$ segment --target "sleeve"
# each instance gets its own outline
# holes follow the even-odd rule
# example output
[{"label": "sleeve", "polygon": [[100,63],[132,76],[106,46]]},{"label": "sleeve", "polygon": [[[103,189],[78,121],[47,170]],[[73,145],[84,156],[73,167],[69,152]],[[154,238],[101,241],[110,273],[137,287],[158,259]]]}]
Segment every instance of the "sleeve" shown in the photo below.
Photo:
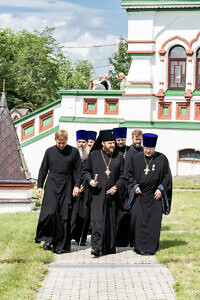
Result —
[{"label": "sleeve", "polygon": [[164,168],[163,177],[160,184],[159,184],[158,188],[162,193],[162,199],[163,213],[165,214],[169,214],[171,208],[172,194],[172,176],[168,160],[164,155]]},{"label": "sleeve", "polygon": [[43,188],[44,182],[48,173],[49,167],[49,161],[48,154],[48,150],[46,150],[42,163],[39,170],[38,179],[37,187],[39,188]]},{"label": "sleeve", "polygon": [[74,177],[75,179],[74,184],[76,187],[80,187],[81,183],[81,162],[79,153],[77,149],[76,149],[75,153],[75,157],[74,160],[75,158],[74,169]]}]

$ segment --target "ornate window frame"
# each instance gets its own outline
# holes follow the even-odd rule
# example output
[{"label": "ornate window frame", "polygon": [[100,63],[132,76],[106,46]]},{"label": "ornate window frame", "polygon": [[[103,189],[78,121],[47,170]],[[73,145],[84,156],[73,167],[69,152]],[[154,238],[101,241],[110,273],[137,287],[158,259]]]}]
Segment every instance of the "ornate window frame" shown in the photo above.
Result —
[{"label": "ornate window frame", "polygon": [[[176,119],[179,120],[190,120],[190,103],[188,102],[177,102],[176,105]],[[181,113],[181,109],[186,107],[187,108],[187,112],[186,115],[182,115]]]},{"label": "ornate window frame", "polygon": [[[25,123],[21,125],[21,141],[24,141],[34,136],[35,132],[35,119],[31,120],[30,121]],[[26,135],[26,129],[31,128],[29,127],[33,127],[33,128],[32,132]]]},{"label": "ornate window frame", "polygon": [[[161,101],[163,102],[158,102],[158,119],[169,120],[171,119],[172,115],[172,103],[170,102],[165,102]],[[169,111],[167,115],[165,115],[163,111],[164,107],[167,107]]]},{"label": "ornate window frame", "polygon": [[186,149],[182,149],[178,151],[178,161],[181,162],[185,163],[200,164],[200,158],[189,157],[189,154],[188,157],[184,157],[184,154],[189,153],[187,154],[192,153],[190,154],[194,153],[198,153],[200,157],[200,150],[197,150],[192,148],[188,148]]},{"label": "ornate window frame", "polygon": [[[119,99],[111,99],[107,98],[105,99],[104,110],[104,114],[107,115],[118,115],[119,111]],[[113,111],[110,107],[110,104],[115,104],[116,109],[114,110]]]},{"label": "ornate window frame", "polygon": [[[97,114],[97,98],[84,98],[83,101],[83,114]],[[90,110],[88,104],[92,104],[90,103],[94,104],[94,110]]]},{"label": "ornate window frame", "polygon": [[[187,58],[171,58],[170,55],[171,51],[176,47],[180,47],[184,49],[185,51],[185,48],[181,45],[177,45],[179,44],[175,45],[169,50],[168,59],[168,89],[171,90],[185,90],[186,86],[186,74]],[[171,77],[175,75],[175,67],[174,69],[174,73],[171,73],[171,69],[173,61],[178,63],[173,66],[177,66],[181,68],[181,75],[183,75],[185,80],[184,85],[184,87],[179,87],[171,86]],[[182,69],[183,67],[181,63],[184,63],[185,71],[186,72],[182,72]]]},{"label": "ornate window frame", "polygon": [[[54,117],[54,111],[52,110],[44,114],[39,116],[39,133],[40,133],[49,129],[53,127]],[[52,122],[48,123],[45,127],[43,123],[46,119],[50,118],[51,116],[51,121]]]}]

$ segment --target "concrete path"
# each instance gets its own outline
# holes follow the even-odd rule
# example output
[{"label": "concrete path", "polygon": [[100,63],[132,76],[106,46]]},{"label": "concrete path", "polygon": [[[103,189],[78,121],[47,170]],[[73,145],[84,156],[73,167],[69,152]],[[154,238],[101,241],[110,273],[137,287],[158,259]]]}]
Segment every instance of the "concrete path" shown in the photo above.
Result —
[{"label": "concrete path", "polygon": [[174,281],[168,269],[163,265],[158,263],[155,256],[142,256],[134,253],[131,248],[117,248],[117,253],[115,254],[94,258],[91,255],[91,250],[90,245],[83,247],[77,253],[77,246],[72,243],[72,252],[67,254],[55,255],[55,262],[49,265],[49,272],[38,293],[36,300],[125,300],[137,300],[148,299],[153,300],[175,299],[175,294],[173,288]]}]

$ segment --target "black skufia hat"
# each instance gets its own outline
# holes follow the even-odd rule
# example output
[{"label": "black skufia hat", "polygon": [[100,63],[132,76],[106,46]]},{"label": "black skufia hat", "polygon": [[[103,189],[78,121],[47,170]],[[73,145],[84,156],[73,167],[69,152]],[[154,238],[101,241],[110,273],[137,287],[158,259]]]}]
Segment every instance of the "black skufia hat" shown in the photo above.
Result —
[{"label": "black skufia hat", "polygon": [[102,141],[115,141],[114,131],[112,130],[100,130],[99,134],[91,150],[92,151],[96,150],[100,150],[102,147]]}]

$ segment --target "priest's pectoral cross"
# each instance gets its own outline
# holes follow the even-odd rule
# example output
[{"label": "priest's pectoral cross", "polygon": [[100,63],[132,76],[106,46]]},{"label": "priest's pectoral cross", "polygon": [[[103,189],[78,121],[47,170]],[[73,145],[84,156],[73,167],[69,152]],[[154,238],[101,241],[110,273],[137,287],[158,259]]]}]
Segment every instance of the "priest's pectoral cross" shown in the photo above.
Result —
[{"label": "priest's pectoral cross", "polygon": [[148,164],[144,170],[146,176],[150,170],[148,167]]},{"label": "priest's pectoral cross", "polygon": [[109,179],[109,176],[111,172],[108,168],[107,168],[105,172],[105,173]]}]

